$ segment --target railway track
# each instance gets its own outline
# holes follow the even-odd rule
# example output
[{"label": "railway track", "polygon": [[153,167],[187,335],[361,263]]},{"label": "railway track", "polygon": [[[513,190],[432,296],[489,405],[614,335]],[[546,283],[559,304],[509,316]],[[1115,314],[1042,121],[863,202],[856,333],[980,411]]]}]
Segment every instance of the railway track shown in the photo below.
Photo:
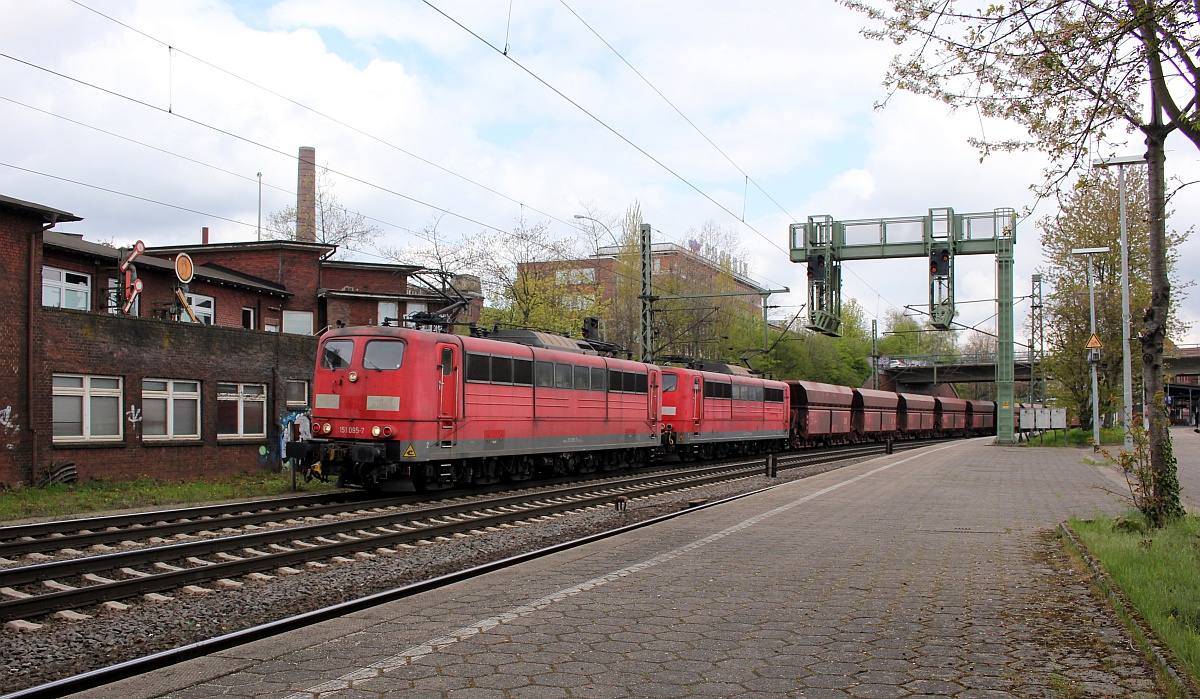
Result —
[{"label": "railway track", "polygon": [[[339,516],[365,515],[386,509],[447,500],[463,500],[489,493],[511,491],[514,486],[510,484],[472,489],[396,496],[369,495],[360,491],[290,497],[215,505],[33,523],[0,527],[0,567],[17,565],[16,558],[24,556],[37,562],[56,557],[76,557],[91,553],[110,553],[114,544],[127,548],[146,545],[162,545],[172,538],[183,540],[195,535],[216,536],[215,528],[228,535],[237,529],[258,526],[276,526],[283,521],[327,519]],[[576,478],[516,484],[526,490],[560,483],[581,482]],[[678,465],[640,469],[640,474],[656,474],[678,470]],[[587,482],[596,482],[615,477],[614,472],[592,474]]]},{"label": "railway track", "polygon": [[[348,520],[325,521],[138,549],[0,569],[0,622],[14,621],[31,628],[31,620],[57,611],[74,620],[88,617],[82,611],[98,605],[121,609],[125,600],[147,594],[151,600],[165,599],[162,593],[178,589],[185,594],[207,594],[243,585],[234,578],[301,574],[304,568],[323,568],[327,561],[346,563],[361,558],[395,554],[403,549],[514,526],[521,522],[542,520],[575,511],[609,505],[619,498],[632,500],[763,473],[767,460],[759,458],[662,473],[640,474],[616,480],[440,505],[374,513]],[[785,469],[858,458],[884,451],[882,446],[872,445],[839,450],[790,454],[777,459],[777,468]]]},{"label": "railway track", "polygon": [[[443,537],[463,543],[457,546],[446,543],[444,551],[420,549],[390,561],[385,558],[314,570],[312,579],[338,587],[339,581],[354,580],[349,586],[362,591],[356,596],[327,595],[325,603],[307,604],[290,595],[279,598],[265,608],[252,602],[270,585],[308,595],[304,577],[282,577],[239,592],[193,597],[157,609],[152,605],[139,605],[128,614],[105,614],[90,624],[51,624],[49,636],[34,632],[19,647],[50,649],[44,662],[21,666],[20,674],[10,676],[11,686],[26,687],[4,695],[4,699],[40,699],[76,693],[295,630],[599,540],[778,487],[789,481],[829,471],[884,452],[883,445],[858,446],[833,452],[789,454],[777,458],[778,468],[788,480],[763,479],[766,459],[745,459],[738,465],[724,465],[728,470],[744,469],[744,475],[731,473],[726,477],[747,481],[741,488],[735,482],[693,494],[684,491],[652,499],[649,491],[625,495],[632,502],[646,500],[630,510],[631,518],[593,509],[577,520],[524,511],[524,518],[544,520],[545,527],[511,528],[487,536]],[[210,622],[221,631],[199,637],[169,618],[172,609],[184,619],[209,619],[217,608],[223,620]],[[937,444],[936,442],[896,443],[896,452]],[[677,486],[680,490],[700,486],[699,480]],[[719,467],[711,465],[694,471],[709,471],[713,477]],[[477,552],[490,549],[494,555],[480,559]],[[126,645],[113,646],[112,638],[124,639]],[[47,684],[28,684],[33,677]],[[81,637],[68,629],[78,626]],[[584,509],[582,498],[574,504]],[[463,522],[466,528],[479,523]]]}]

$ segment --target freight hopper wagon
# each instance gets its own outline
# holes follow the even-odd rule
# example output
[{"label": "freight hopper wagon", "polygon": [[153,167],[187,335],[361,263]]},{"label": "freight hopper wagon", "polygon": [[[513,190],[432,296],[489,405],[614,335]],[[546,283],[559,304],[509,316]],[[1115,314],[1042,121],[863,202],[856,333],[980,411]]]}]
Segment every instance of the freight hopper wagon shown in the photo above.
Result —
[{"label": "freight hopper wagon", "polygon": [[791,407],[791,439],[793,448],[849,443],[852,437],[852,421],[851,416],[855,390],[849,387],[802,381],[786,381],[790,391]]},{"label": "freight hopper wagon", "polygon": [[932,396],[904,393],[900,393],[898,403],[898,415],[899,431],[902,436],[909,439],[929,437],[933,435],[936,425],[936,399]]},{"label": "freight hopper wagon", "polygon": [[741,368],[722,364],[704,364],[706,369],[717,367],[722,371],[671,367],[662,367],[662,406],[663,444],[666,451],[673,451],[685,460],[757,453],[787,448],[789,417],[789,386],[783,382],[760,379]]},{"label": "freight hopper wagon", "polygon": [[852,415],[852,428],[856,441],[881,441],[895,437],[898,429],[898,407],[900,398],[898,394],[891,392],[860,388],[853,390]]},{"label": "freight hopper wagon", "polygon": [[340,484],[388,491],[433,490],[462,485],[526,480],[536,475],[563,475],[643,465],[659,445],[660,369],[652,365],[585,354],[570,339],[533,332],[526,344],[390,327],[356,327],[331,330],[321,337],[314,380],[313,440],[301,447],[321,462],[325,473],[336,473]]}]

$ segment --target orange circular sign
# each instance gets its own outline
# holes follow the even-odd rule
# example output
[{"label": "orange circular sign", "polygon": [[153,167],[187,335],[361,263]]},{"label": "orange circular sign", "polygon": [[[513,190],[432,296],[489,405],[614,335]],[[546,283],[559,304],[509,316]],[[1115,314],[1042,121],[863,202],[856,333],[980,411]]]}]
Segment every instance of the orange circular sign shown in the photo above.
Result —
[{"label": "orange circular sign", "polygon": [[179,253],[174,260],[174,266],[177,277],[181,283],[188,284],[192,281],[194,274],[194,265],[189,255],[185,253]]}]

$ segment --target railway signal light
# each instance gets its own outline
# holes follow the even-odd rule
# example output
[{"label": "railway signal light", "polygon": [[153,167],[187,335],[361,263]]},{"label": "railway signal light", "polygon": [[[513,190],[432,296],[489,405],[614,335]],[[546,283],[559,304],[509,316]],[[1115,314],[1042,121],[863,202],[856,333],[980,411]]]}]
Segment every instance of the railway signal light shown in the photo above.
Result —
[{"label": "railway signal light", "polygon": [[600,340],[599,323],[599,319],[595,317],[585,317],[583,320],[583,326],[582,330],[583,338],[590,340]]},{"label": "railway signal light", "polygon": [[810,254],[807,258],[807,274],[810,279],[816,281],[824,281],[826,278],[825,255],[821,254]]},{"label": "railway signal light", "polygon": [[950,275],[950,265],[951,253],[948,248],[940,248],[932,252],[930,256],[930,272],[931,276],[946,277]]}]

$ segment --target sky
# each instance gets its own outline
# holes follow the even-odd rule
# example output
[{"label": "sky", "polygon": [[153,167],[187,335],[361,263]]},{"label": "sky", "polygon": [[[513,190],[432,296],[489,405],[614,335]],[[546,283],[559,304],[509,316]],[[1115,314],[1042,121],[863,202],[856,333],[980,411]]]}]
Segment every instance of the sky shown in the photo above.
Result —
[{"label": "sky", "polygon": [[[684,244],[706,223],[732,231],[754,276],[763,286],[793,290],[770,298],[776,315],[791,316],[806,300],[805,266],[789,262],[788,224],[823,214],[838,220],[922,215],[940,206],[964,213],[1011,207],[1023,214],[1017,229],[1015,295],[1025,296],[1042,261],[1039,220],[1055,213],[1054,202],[1037,201],[1030,189],[1048,163],[1037,153],[995,154],[982,160],[968,138],[1020,137],[1017,127],[907,93],[887,94],[881,83],[897,47],[862,37],[867,18],[829,0],[755,2],[586,0],[70,0],[0,0],[0,194],[65,210],[85,219],[57,229],[120,245],[141,239],[149,246],[199,242],[203,226],[215,242],[255,240],[258,220],[295,202],[297,149],[313,146],[343,205],[378,222],[383,246],[398,248],[423,242],[414,233],[433,224],[449,240],[544,221],[555,236],[579,236],[577,213],[615,219],[636,201],[659,242]],[[845,263],[843,292],[881,322],[891,310],[928,304],[925,259]],[[995,291],[994,257],[964,255],[955,261],[960,323],[994,330],[994,303]],[[1167,178],[1181,182],[1200,181],[1200,158],[1194,146],[1176,135],[1168,143]],[[1183,231],[1200,219],[1200,198],[1177,196],[1170,227]],[[1193,237],[1181,250],[1180,279],[1200,277],[1200,239]],[[1200,344],[1200,300],[1195,289],[1179,311],[1194,327],[1180,342]],[[1018,298],[1016,337],[1027,337],[1028,300]],[[1116,155],[1141,154],[1141,140],[1133,137]],[[381,263],[377,250],[361,250],[350,258]]]}]

